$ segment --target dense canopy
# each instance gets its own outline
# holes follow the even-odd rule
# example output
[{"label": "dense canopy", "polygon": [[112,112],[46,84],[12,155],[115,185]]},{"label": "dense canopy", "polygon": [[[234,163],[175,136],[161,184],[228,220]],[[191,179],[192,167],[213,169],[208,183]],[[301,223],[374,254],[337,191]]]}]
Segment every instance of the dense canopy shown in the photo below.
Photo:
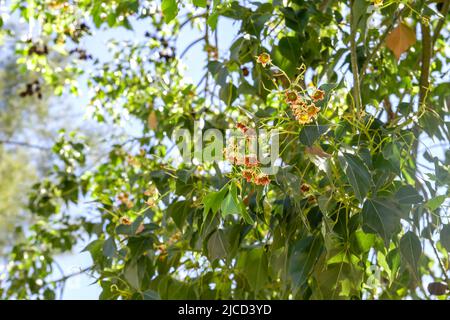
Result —
[{"label": "dense canopy", "polygon": [[[101,288],[100,299],[412,299],[447,298],[450,243],[449,199],[450,169],[450,17],[448,0],[320,0],[223,1],[217,0],[108,1],[14,0],[1,2],[0,43],[12,58],[8,65],[20,75],[0,99],[0,112],[10,114],[12,102],[24,109],[16,117],[27,117],[36,101],[73,101],[71,107],[103,131],[63,130],[44,141],[53,153],[29,190],[17,189],[20,199],[26,199],[26,220],[7,230],[15,240],[4,248],[7,264],[0,281],[1,299],[62,299],[64,284],[74,274],[58,269],[56,256],[74,251],[84,241],[93,265],[79,272],[89,274]],[[0,154],[16,153],[44,140],[12,141],[2,121]],[[185,57],[197,49],[196,64],[201,64],[199,82],[187,77],[192,67]],[[109,42],[106,53],[99,49],[89,38]],[[2,222],[9,211],[0,204]],[[107,33],[113,37],[98,39],[95,35]],[[9,158],[0,157],[1,166]]]}]

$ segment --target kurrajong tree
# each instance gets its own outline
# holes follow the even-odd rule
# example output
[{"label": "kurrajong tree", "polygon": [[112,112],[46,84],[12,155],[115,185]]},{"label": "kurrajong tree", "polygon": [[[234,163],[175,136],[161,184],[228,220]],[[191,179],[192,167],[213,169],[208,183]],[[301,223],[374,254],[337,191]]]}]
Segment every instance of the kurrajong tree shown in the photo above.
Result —
[{"label": "kurrajong tree", "polygon": [[[71,251],[82,237],[90,239],[86,249],[94,264],[84,272],[91,274],[102,288],[100,299],[386,299],[447,297],[450,235],[448,201],[450,176],[449,121],[450,78],[448,74],[450,54],[449,1],[275,0],[266,2],[213,0],[103,1],[14,0],[2,7],[34,28],[33,38],[16,40],[19,69],[59,95],[79,93],[79,81],[87,80],[90,91],[88,107],[93,118],[114,128],[123,122],[132,123],[134,132],[120,141],[105,137],[109,148],[103,157],[92,160],[81,136],[63,133],[54,146],[55,162],[52,171],[35,185],[29,197],[29,209],[37,222],[16,230],[24,234],[10,251],[6,276],[1,281],[0,297],[9,298],[59,298],[60,290],[70,273],[57,280],[55,255]],[[257,159],[240,159],[228,145],[225,151],[228,165],[215,161],[185,162],[174,156],[172,134],[177,128],[193,131],[196,121],[201,121],[203,130],[236,128],[246,134],[275,128],[279,133],[279,171],[271,175],[262,172]],[[101,62],[77,44],[97,29],[132,29],[136,21],[144,21],[148,28],[143,38],[110,42],[111,60]],[[204,76],[198,85],[184,79],[183,54],[176,51],[177,35],[192,26],[200,36],[192,45],[202,45],[205,55]],[[240,28],[229,48],[221,48],[222,21],[234,22]],[[69,57],[63,67],[53,68],[49,62],[60,55]],[[83,210],[83,215],[69,214],[74,204]],[[7,25],[2,22],[2,34],[8,36]]]}]

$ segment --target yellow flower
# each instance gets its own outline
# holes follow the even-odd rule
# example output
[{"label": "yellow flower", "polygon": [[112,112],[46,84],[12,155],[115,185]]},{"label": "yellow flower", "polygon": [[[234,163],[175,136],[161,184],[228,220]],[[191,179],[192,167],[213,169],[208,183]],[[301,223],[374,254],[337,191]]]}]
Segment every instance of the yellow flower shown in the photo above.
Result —
[{"label": "yellow flower", "polygon": [[124,216],[119,219],[119,223],[123,225],[131,225],[132,223],[129,217],[125,216]]},{"label": "yellow flower", "polygon": [[306,111],[309,117],[314,118],[316,118],[320,109],[312,103],[307,107]]},{"label": "yellow flower", "polygon": [[296,115],[296,117],[297,121],[301,124],[306,124],[311,122],[312,120],[308,114],[309,113],[303,112],[301,112]]},{"label": "yellow flower", "polygon": [[372,2],[373,2],[375,6],[382,6],[383,4],[383,0],[372,0]]},{"label": "yellow flower", "polygon": [[271,59],[270,55],[267,53],[261,53],[257,58],[257,62],[261,64],[264,67],[272,62]]}]

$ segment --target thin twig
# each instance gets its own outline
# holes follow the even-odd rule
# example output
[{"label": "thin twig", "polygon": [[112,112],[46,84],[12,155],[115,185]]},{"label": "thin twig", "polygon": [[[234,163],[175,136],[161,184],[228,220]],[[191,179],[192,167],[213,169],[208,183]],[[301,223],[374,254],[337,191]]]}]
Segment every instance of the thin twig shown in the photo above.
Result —
[{"label": "thin twig", "polygon": [[406,7],[404,7],[404,8],[397,12],[394,16],[393,22],[387,28],[381,37],[378,43],[369,54],[367,58],[366,58],[360,71],[360,79],[363,79],[362,78],[366,72],[367,69],[370,62],[381,48],[384,44],[387,37],[394,27],[397,21],[401,16],[404,11],[405,11]]},{"label": "thin twig", "polygon": [[56,280],[51,281],[51,282],[56,283],[64,282],[71,278],[85,273],[86,272],[91,270],[92,268],[93,270],[93,266],[92,266],[85,268],[73,273],[62,277]]},{"label": "thin twig", "polygon": [[450,5],[450,0],[447,0],[443,5],[442,10],[441,8],[441,13],[443,16],[443,18],[439,20],[439,21],[435,29],[433,36],[433,45],[437,40],[440,35],[440,31],[441,31],[446,21],[448,13],[449,13]]},{"label": "thin twig", "polygon": [[31,144],[26,142],[17,141],[5,140],[0,140],[0,144],[5,144],[14,145],[31,148],[43,150],[47,150],[45,151],[52,150],[50,149],[52,148],[43,146]]},{"label": "thin twig", "polygon": [[198,39],[189,44],[183,51],[180,56],[180,59],[182,59],[187,52],[196,44],[202,41],[203,39],[204,41],[204,37],[202,37]]},{"label": "thin twig", "polygon": [[198,18],[200,18],[204,16],[204,14],[197,14],[199,15],[195,15],[188,18],[182,23],[180,25],[179,29],[182,29],[184,27],[190,22]]},{"label": "thin twig", "polygon": [[357,57],[356,36],[357,32],[355,23],[354,18],[354,10],[353,8],[354,0],[350,2],[351,7],[350,10],[350,24],[351,32],[350,36],[351,54],[351,65],[353,77],[353,89],[355,105],[357,113],[359,113],[361,109],[362,102],[361,100],[360,87],[359,74],[357,61]]}]

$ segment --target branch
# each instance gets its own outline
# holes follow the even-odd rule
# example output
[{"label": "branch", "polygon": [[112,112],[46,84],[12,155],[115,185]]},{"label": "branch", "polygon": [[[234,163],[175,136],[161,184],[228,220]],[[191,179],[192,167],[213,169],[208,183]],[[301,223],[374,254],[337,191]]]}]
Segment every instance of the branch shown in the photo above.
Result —
[{"label": "branch", "polygon": [[196,44],[200,42],[206,38],[203,35],[202,37],[194,41],[187,46],[181,54],[180,57],[181,60],[185,54]]},{"label": "branch", "polygon": [[194,15],[188,18],[182,23],[180,25],[179,29],[182,29],[184,27],[190,22],[198,18],[200,18],[204,16],[204,14],[197,14],[199,15]]},{"label": "branch", "polygon": [[429,82],[430,66],[433,48],[430,29],[428,22],[422,20],[420,26],[421,24],[422,38],[422,55],[421,70],[421,74],[419,84],[419,108],[422,106],[426,99],[426,97],[429,87]]},{"label": "branch", "polygon": [[353,77],[353,90],[354,98],[356,109],[358,113],[360,112],[362,103],[361,99],[360,88],[359,74],[357,61],[356,32],[356,26],[354,22],[354,12],[353,8],[354,0],[350,2],[351,7],[350,10],[350,24],[351,32],[350,36],[351,52],[351,65]]},{"label": "branch", "polygon": [[6,140],[0,140],[0,144],[5,144],[14,145],[31,148],[42,150],[47,150],[45,151],[51,150],[51,148],[32,144],[25,142],[16,141]]},{"label": "branch", "polygon": [[440,35],[440,31],[441,31],[446,21],[447,16],[449,12],[450,6],[450,0],[447,0],[443,5],[442,10],[441,8],[441,13],[443,16],[443,17],[438,23],[434,32],[433,39],[433,45],[437,40]]},{"label": "branch", "polygon": [[86,268],[85,268],[73,273],[62,277],[56,280],[51,281],[51,282],[56,283],[64,282],[71,278],[82,274],[93,269],[93,266],[91,266]]},{"label": "branch", "polygon": [[389,97],[385,97],[383,101],[383,105],[387,113],[388,117],[388,122],[390,122],[394,119],[395,119],[396,114],[393,112],[392,105],[389,99]]}]

